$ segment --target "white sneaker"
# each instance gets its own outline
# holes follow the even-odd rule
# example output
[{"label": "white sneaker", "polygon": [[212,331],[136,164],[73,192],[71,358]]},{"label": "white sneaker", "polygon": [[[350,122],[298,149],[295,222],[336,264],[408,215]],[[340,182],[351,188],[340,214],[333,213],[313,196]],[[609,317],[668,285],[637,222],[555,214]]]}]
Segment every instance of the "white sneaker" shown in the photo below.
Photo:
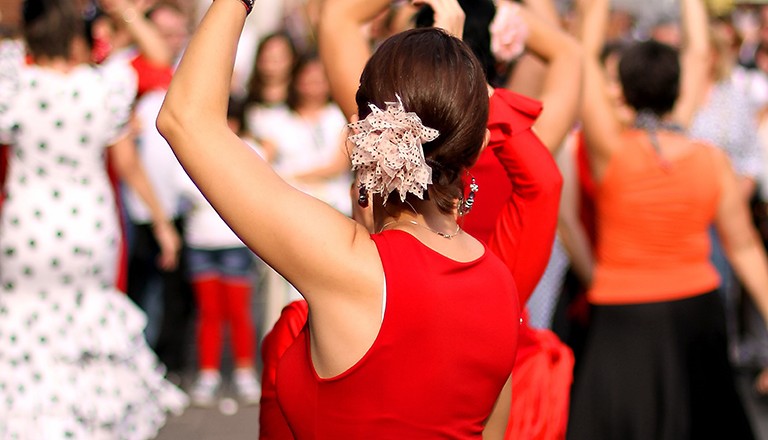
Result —
[{"label": "white sneaker", "polygon": [[254,370],[247,368],[237,368],[233,374],[233,382],[237,395],[243,404],[254,405],[259,403],[261,395],[261,385],[257,378]]},{"label": "white sneaker", "polygon": [[200,373],[197,379],[191,388],[190,395],[193,405],[201,407],[212,407],[216,402],[217,397],[221,384],[221,375],[217,372],[205,371]]}]

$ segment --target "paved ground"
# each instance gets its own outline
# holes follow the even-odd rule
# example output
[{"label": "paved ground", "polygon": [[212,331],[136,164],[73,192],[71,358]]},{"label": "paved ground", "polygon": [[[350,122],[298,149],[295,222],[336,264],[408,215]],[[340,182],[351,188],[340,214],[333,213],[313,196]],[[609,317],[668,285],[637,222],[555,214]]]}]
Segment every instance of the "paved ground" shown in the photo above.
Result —
[{"label": "paved ground", "polygon": [[217,408],[210,409],[188,408],[182,416],[172,417],[158,435],[157,440],[231,440],[258,439],[258,405],[248,407],[240,407],[234,415],[225,415]]},{"label": "paved ground", "polygon": [[[259,411],[258,406],[238,406],[232,413],[233,393],[227,382],[227,377],[231,376],[232,364],[232,354],[230,350],[228,337],[225,333],[225,341],[222,357],[222,373],[224,380],[222,398],[229,401],[212,408],[202,408],[190,407],[180,416],[171,416],[155,440],[229,440],[258,439],[258,419]],[[261,314],[265,307],[264,299],[257,289],[253,297],[253,305],[254,322],[258,324],[263,322]],[[190,387],[195,378],[195,369],[189,369],[181,379],[181,387],[186,390]],[[195,341],[191,341],[188,350],[188,365],[196,365]],[[257,360],[257,367],[260,376],[261,368],[260,356]],[[257,335],[264,335],[265,329],[259,328]]]},{"label": "paved ground", "polygon": [[[231,387],[228,383],[225,376],[222,393],[218,405],[211,408],[188,407],[181,416],[171,416],[159,434],[156,440],[229,440],[258,439],[258,423],[259,409],[258,405],[248,406],[241,406],[236,403]],[[189,373],[182,378],[181,384],[183,389],[188,389],[194,379],[194,373]]]}]

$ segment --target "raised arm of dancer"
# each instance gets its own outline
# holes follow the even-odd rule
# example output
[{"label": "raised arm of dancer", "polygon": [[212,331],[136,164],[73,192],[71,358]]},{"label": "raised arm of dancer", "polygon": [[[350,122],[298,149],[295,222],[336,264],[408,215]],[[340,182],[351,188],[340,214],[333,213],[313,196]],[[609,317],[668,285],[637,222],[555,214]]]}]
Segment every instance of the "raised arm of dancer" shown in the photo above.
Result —
[{"label": "raised arm of dancer", "polygon": [[710,66],[710,45],[708,25],[708,18],[705,3],[701,0],[680,0],[683,35],[683,40],[680,54],[681,64],[680,95],[673,110],[673,119],[684,126],[689,126],[705,95],[706,87]]},{"label": "raised arm of dancer", "polygon": [[558,228],[559,236],[571,262],[572,267],[581,281],[587,286],[591,284],[594,260],[588,235],[579,217],[579,205],[580,201],[579,188],[579,180],[577,166],[577,149],[579,134],[573,134],[556,159],[563,178],[563,186],[560,205],[558,213]]},{"label": "raised arm of dancer", "polygon": [[585,54],[584,67],[583,96],[580,115],[592,169],[596,180],[601,181],[604,170],[613,151],[619,144],[621,129],[621,124],[609,94],[607,81],[604,70],[600,62],[600,53],[604,45],[610,5],[610,0],[580,0],[578,4],[582,46]]},{"label": "raised arm of dancer", "polygon": [[727,257],[738,277],[754,301],[766,321],[768,321],[768,261],[763,244],[758,240],[757,232],[752,224],[747,204],[743,196],[739,182],[725,153],[720,150],[716,150],[712,153],[718,156],[720,168],[721,195],[715,223],[722,241]]},{"label": "raised arm of dancer", "polygon": [[442,29],[459,39],[463,39],[463,34],[465,22],[465,13],[457,0],[412,0],[412,4],[416,6],[428,5],[434,10],[434,20],[433,27]]},{"label": "raised arm of dancer", "polygon": [[581,101],[583,55],[579,43],[560,27],[551,23],[526,7],[522,7],[521,13],[529,28],[529,34],[526,44],[526,48],[547,62],[547,67],[539,100],[542,101],[544,110],[534,124],[534,131],[551,152],[557,151],[572,128],[577,116]]},{"label": "raised arm of dancer", "polygon": [[[215,0],[191,40],[173,80],[157,122],[160,132],[168,141],[186,171],[218,212],[239,237],[266,262],[298,288],[310,304],[315,321],[333,319],[342,321],[351,309],[365,308],[359,315],[380,313],[383,277],[380,258],[367,230],[331,207],[303,193],[284,182],[257,153],[243,142],[227,125],[226,114],[230,83],[238,40],[247,15],[241,0]],[[337,325],[356,325],[344,321]],[[379,330],[376,322],[373,334]],[[335,329],[333,323],[324,323]]]},{"label": "raised arm of dancer", "polygon": [[160,247],[159,266],[165,270],[171,270],[175,268],[178,262],[178,256],[181,249],[181,242],[178,232],[157,198],[151,183],[139,158],[134,142],[130,136],[124,136],[108,149],[111,161],[119,177],[139,195],[149,209],[152,219],[153,233]]},{"label": "raised arm of dancer", "polygon": [[104,9],[115,21],[117,26],[124,27],[131,37],[143,55],[151,62],[164,66],[171,66],[173,61],[173,54],[167,43],[153,23],[145,16],[150,4],[147,0],[100,0],[100,4]]},{"label": "raised arm of dancer", "polygon": [[[562,177],[551,154],[530,128],[541,106],[536,102],[504,90],[496,90],[506,99],[492,100],[489,125],[492,135],[490,145],[509,176],[513,189],[510,199],[499,214],[494,231],[488,241],[489,248],[503,260],[514,276],[521,304],[525,303],[537,284],[547,265],[557,225],[557,215],[562,185]],[[503,140],[495,139],[494,133],[502,133]],[[501,110],[501,106],[513,107],[515,111]],[[519,120],[509,124],[509,116]],[[494,129],[498,124],[502,128]]]},{"label": "raised arm of dancer", "polygon": [[[361,31],[362,27],[385,10],[390,4],[390,0],[323,0],[318,29],[319,49],[321,58],[326,69],[331,86],[333,97],[347,117],[357,113],[357,106],[355,98],[360,76],[367,61],[371,55],[371,43]],[[435,25],[460,38],[463,32],[464,12],[455,0],[413,0],[414,5],[431,5],[435,11]]]},{"label": "raised arm of dancer", "polygon": [[323,0],[318,27],[318,41],[319,53],[326,70],[334,99],[348,118],[358,111],[355,97],[362,71],[371,54],[371,43],[362,31],[363,26],[387,8],[390,0]]},{"label": "raised arm of dancer", "polygon": [[[539,57],[529,52],[525,52],[515,61],[515,65],[504,87],[525,95],[540,99],[543,87],[543,80],[547,71],[546,63]],[[522,2],[533,12],[543,19],[555,26],[560,26],[560,21],[559,14],[554,4],[549,0],[527,0]],[[504,7],[504,3],[499,2],[498,7]],[[513,3],[511,2],[505,1],[505,3]]]}]

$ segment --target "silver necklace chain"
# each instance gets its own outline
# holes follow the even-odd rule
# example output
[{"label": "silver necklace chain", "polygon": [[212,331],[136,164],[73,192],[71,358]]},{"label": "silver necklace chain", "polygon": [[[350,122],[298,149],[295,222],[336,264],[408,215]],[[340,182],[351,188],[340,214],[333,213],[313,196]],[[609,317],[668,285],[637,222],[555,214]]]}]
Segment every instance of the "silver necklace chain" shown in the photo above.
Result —
[{"label": "silver necklace chain", "polygon": [[379,233],[383,232],[387,227],[394,224],[406,222],[423,228],[428,230],[433,233],[434,233],[443,238],[450,239],[458,235],[461,231],[461,227],[457,224],[456,231],[450,234],[435,230],[428,226],[417,222],[413,220],[395,220],[386,223],[380,228]]}]

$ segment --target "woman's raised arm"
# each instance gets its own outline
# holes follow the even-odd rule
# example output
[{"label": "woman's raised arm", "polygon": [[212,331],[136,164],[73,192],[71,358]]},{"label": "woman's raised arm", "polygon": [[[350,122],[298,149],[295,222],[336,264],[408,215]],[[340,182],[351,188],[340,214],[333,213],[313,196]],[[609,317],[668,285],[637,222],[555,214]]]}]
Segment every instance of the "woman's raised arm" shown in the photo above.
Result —
[{"label": "woman's raised arm", "polygon": [[581,103],[583,55],[579,43],[559,26],[551,23],[526,7],[522,7],[520,12],[528,25],[529,36],[526,42],[526,48],[546,61],[546,70],[543,78],[542,92],[538,98],[542,103],[544,109],[534,125],[534,129],[537,135],[547,147],[550,152],[556,153],[575,122]]},{"label": "woman's raised arm", "polygon": [[346,293],[357,295],[380,294],[383,278],[380,261],[375,246],[364,228],[327,205],[295,189],[282,180],[256,153],[236,136],[227,126],[226,115],[229,87],[238,40],[246,17],[246,11],[241,0],[215,0],[191,40],[170,87],[157,122],[160,133],[166,138],[188,174],[222,217],[250,248],[298,288],[312,305],[318,298],[337,297]]},{"label": "woman's raised arm", "polygon": [[332,91],[332,96],[348,118],[358,112],[355,96],[359,83],[360,76],[372,52],[371,43],[362,28],[381,12],[385,11],[390,2],[389,0],[323,0],[318,28],[318,41],[320,55],[326,70]]},{"label": "woman's raised arm", "polygon": [[683,35],[683,40],[680,55],[681,64],[680,95],[673,110],[673,119],[684,126],[689,126],[703,99],[706,95],[706,88],[710,71],[710,49],[708,23],[708,18],[706,8],[702,0],[681,0],[681,16]]},{"label": "woman's raised arm", "polygon": [[619,145],[621,125],[616,109],[611,101],[606,75],[600,61],[600,56],[605,40],[610,4],[609,0],[580,0],[578,4],[582,46],[585,54],[583,90],[583,97],[581,107],[581,117],[586,143],[588,149],[593,172],[597,180],[602,179],[602,174],[614,149]]}]

